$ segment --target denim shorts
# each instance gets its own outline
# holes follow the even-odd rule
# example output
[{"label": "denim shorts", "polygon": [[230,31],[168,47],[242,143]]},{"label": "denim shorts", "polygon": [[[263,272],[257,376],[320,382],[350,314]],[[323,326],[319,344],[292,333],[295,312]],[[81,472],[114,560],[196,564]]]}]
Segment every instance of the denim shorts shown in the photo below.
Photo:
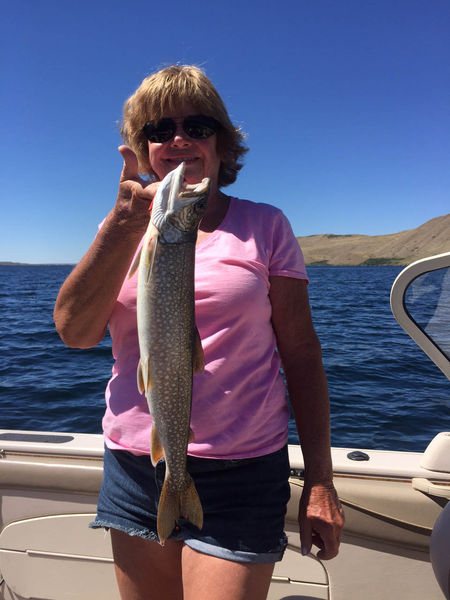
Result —
[{"label": "denim shorts", "polygon": [[[288,451],[286,446],[276,452],[256,458],[231,460],[222,460],[187,457],[187,469],[193,479],[202,503],[204,522],[201,530],[182,517],[169,538],[180,540],[193,549],[202,553],[238,562],[251,563],[274,563],[282,559],[287,543],[284,527],[286,506],[290,496]],[[165,472],[165,463],[162,459],[154,469],[148,456],[136,456],[126,451],[111,450],[105,447],[104,462],[104,476],[99,498],[96,518],[89,526],[93,528],[112,528],[158,542],[156,522],[159,495],[162,488]]]}]

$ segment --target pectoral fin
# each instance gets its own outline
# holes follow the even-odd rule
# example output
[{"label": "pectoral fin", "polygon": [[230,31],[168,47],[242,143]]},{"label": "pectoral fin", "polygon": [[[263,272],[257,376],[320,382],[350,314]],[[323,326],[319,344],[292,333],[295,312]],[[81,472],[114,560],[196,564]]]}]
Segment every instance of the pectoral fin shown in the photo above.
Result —
[{"label": "pectoral fin", "polygon": [[[145,236],[143,245],[140,249],[135,258],[128,274],[128,278],[132,277],[138,268],[140,263],[142,254],[145,249],[146,252],[146,259],[147,257],[146,268],[148,269],[148,273],[150,273],[153,264],[154,256],[159,236],[159,231],[152,222],[150,225],[150,232]],[[144,247],[144,244],[147,244],[147,248]]]},{"label": "pectoral fin", "polygon": [[152,271],[154,259],[157,245],[159,237],[159,233],[155,227],[155,232],[149,240],[148,242],[148,246],[146,267],[148,275],[148,280]]},{"label": "pectoral fin", "polygon": [[137,254],[128,274],[128,279],[130,279],[134,274],[138,268],[141,256],[142,251],[142,247]]},{"label": "pectoral fin", "polygon": [[203,371],[205,366],[205,359],[200,336],[197,327],[194,327],[194,338],[193,361],[193,372],[195,373]]}]

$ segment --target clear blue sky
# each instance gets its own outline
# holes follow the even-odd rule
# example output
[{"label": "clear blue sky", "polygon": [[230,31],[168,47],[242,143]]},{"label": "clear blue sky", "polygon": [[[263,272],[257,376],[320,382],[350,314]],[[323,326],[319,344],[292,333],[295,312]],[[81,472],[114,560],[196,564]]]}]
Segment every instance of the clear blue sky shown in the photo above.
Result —
[{"label": "clear blue sky", "polygon": [[173,62],[201,65],[222,95],[232,117],[248,134],[249,154],[236,184],[224,190],[244,198],[276,204],[289,217],[296,235],[360,233],[374,235],[410,229],[450,211],[450,0],[282,0],[275,2],[244,0],[164,0],[126,1],[111,0],[15,0],[2,6],[1,67],[2,143],[0,260],[35,262],[77,262],[91,242],[97,226],[113,205],[122,161],[116,147],[121,143],[118,128],[123,103],[148,73]]}]

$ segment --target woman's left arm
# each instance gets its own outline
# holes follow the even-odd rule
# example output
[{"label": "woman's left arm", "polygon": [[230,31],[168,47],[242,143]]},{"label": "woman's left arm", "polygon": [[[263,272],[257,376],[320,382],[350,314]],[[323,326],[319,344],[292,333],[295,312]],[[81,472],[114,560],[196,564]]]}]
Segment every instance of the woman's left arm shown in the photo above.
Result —
[{"label": "woman's left arm", "polygon": [[269,296],[272,307],[272,322],[276,337],[278,351],[286,378],[290,400],[296,423],[304,459],[305,471],[304,486],[299,509],[299,522],[302,553],[309,553],[312,543],[321,548],[317,556],[321,559],[330,559],[337,555],[341,531],[344,523],[343,512],[333,482],[330,443],[329,402],[326,376],[322,362],[321,346],[313,326],[310,309],[306,281],[287,277],[273,276],[270,280],[270,289]]}]

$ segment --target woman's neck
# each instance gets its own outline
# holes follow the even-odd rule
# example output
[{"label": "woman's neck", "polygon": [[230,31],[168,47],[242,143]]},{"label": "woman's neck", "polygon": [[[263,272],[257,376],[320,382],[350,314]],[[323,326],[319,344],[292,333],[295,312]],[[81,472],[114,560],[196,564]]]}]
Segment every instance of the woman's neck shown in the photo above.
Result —
[{"label": "woman's neck", "polygon": [[211,195],[208,201],[206,212],[200,223],[199,231],[199,235],[203,232],[206,234],[210,233],[219,227],[223,220],[228,210],[230,202],[230,197],[217,190],[217,193]]}]

